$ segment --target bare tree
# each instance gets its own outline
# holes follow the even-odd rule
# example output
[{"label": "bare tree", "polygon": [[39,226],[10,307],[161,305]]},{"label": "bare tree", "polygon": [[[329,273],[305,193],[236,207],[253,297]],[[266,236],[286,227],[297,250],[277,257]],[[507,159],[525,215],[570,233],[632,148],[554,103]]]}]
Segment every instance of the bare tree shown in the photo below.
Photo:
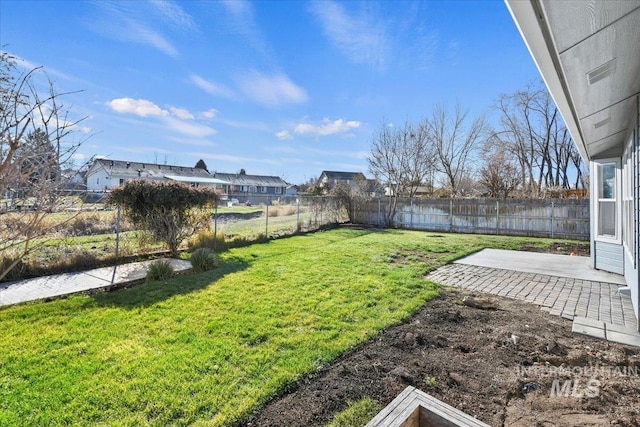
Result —
[{"label": "bare tree", "polygon": [[496,106],[500,114],[500,128],[496,135],[506,150],[516,157],[519,167],[521,186],[525,194],[531,197],[539,197],[543,192],[543,187],[571,188],[570,175],[573,167],[577,173],[576,186],[580,181],[582,172],[581,159],[575,156],[576,150],[563,121],[547,90],[540,84],[530,84],[525,88],[510,95],[501,96]]},{"label": "bare tree", "polygon": [[488,190],[490,197],[506,199],[517,187],[519,182],[518,170],[511,160],[502,152],[496,152],[486,159],[484,164],[479,172],[480,176],[479,182]]},{"label": "bare tree", "polygon": [[[48,213],[60,207],[65,199],[60,191],[67,184],[60,172],[63,166],[72,164],[72,157],[82,141],[72,140],[73,132],[80,120],[70,120],[70,113],[61,102],[62,98],[70,93],[58,93],[40,67],[21,73],[14,58],[6,52],[0,52],[0,259],[0,280],[37,246],[34,240],[46,234],[49,228],[59,225],[43,220]],[[47,91],[41,92],[36,81],[42,78],[48,83]]]},{"label": "bare tree", "polygon": [[351,223],[355,223],[364,204],[368,202],[371,198],[370,184],[368,180],[364,178],[358,178],[356,177],[353,183],[340,182],[331,188],[329,192],[329,196],[333,197],[339,209],[343,209],[346,210],[348,218]]},{"label": "bare tree", "polygon": [[386,193],[389,197],[389,202],[385,214],[385,221],[387,226],[391,226],[394,221],[399,197],[413,197],[419,187],[432,173],[434,165],[434,155],[427,139],[426,129],[421,126],[415,126],[407,122],[401,127],[392,127],[383,121],[378,132],[374,135],[370,157],[368,158],[369,168],[375,179],[381,182],[386,188]]},{"label": "bare tree", "polygon": [[484,116],[480,115],[472,119],[468,117],[468,111],[463,111],[459,104],[451,114],[445,106],[436,106],[430,116],[424,119],[423,126],[426,130],[428,142],[434,147],[437,158],[436,167],[444,176],[452,197],[461,195],[460,183],[463,176],[469,172],[471,158],[482,142],[486,134],[486,126]]}]

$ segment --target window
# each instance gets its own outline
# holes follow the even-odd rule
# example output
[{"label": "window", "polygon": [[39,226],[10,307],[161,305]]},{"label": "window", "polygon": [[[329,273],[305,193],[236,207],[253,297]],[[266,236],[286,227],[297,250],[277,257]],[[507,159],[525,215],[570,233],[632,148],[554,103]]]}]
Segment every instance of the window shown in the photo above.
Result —
[{"label": "window", "polygon": [[122,185],[124,184],[125,180],[122,178],[119,179],[119,184]]},{"label": "window", "polygon": [[280,187],[275,187],[275,194],[282,194],[282,188]]},{"label": "window", "polygon": [[595,192],[597,196],[595,211],[596,239],[618,243],[620,243],[620,211],[618,203],[619,197],[619,180],[620,164],[619,160],[599,160],[594,162],[595,182],[597,187]]},{"label": "window", "polygon": [[261,192],[264,193],[268,192],[267,191],[267,187],[266,186],[262,186],[261,188]]},{"label": "window", "polygon": [[96,179],[96,184],[99,185],[99,178]]},{"label": "window", "polygon": [[242,187],[242,192],[246,192],[244,193],[248,192],[249,188],[248,186],[244,185]]}]

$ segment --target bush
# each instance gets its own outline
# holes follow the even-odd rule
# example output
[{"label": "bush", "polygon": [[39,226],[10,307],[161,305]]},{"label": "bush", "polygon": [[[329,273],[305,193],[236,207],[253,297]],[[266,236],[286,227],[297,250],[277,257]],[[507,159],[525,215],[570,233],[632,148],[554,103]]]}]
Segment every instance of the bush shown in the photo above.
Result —
[{"label": "bush", "polygon": [[285,206],[287,207],[283,207],[283,211],[280,213],[284,216],[289,216],[293,215],[297,213],[297,208],[294,206]]},{"label": "bush", "polygon": [[218,251],[222,251],[227,249],[227,245],[224,234],[220,230],[214,237],[214,233],[210,230],[201,230],[188,240],[188,247],[191,252],[199,248],[207,248],[212,249]]},{"label": "bush", "polygon": [[195,209],[210,206],[216,202],[217,196],[213,190],[206,188],[194,188],[175,182],[157,182],[145,180],[132,180],[113,190],[109,195],[108,203],[123,206],[125,215],[134,225],[152,233],[155,238],[166,243],[174,257],[178,257],[178,249],[183,239],[194,233],[200,227],[208,224],[210,220],[210,212]]},{"label": "bush", "polygon": [[214,269],[218,266],[219,260],[217,254],[212,250],[208,248],[200,248],[192,253],[190,260],[194,271],[198,273]]},{"label": "bush", "polygon": [[[17,259],[17,257],[9,256],[0,256],[0,272],[4,271],[8,271],[7,275],[2,279],[8,281],[18,280],[22,278],[27,271],[28,267],[22,259]],[[8,267],[15,265],[11,269]]]},{"label": "bush", "polygon": [[148,269],[147,277],[147,281],[165,280],[173,276],[174,273],[173,268],[169,261],[165,260],[159,260],[151,263]]}]

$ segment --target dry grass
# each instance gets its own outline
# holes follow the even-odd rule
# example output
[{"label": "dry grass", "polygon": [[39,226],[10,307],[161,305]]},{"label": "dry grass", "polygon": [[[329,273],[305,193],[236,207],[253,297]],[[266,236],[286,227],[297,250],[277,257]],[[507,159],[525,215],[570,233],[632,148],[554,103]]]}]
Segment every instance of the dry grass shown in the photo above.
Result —
[{"label": "dry grass", "polygon": [[268,214],[269,217],[288,216],[296,214],[297,210],[295,206],[289,205],[285,205],[283,206],[273,206],[269,207]]}]

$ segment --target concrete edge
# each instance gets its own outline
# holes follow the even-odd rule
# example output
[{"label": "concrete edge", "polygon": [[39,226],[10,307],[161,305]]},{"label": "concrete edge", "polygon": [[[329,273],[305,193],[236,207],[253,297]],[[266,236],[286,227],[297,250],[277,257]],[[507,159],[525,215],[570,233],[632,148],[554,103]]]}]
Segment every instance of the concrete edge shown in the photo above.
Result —
[{"label": "concrete edge", "polygon": [[572,332],[625,345],[640,347],[640,332],[636,331],[632,328],[603,322],[583,317],[575,316],[572,326]]}]

